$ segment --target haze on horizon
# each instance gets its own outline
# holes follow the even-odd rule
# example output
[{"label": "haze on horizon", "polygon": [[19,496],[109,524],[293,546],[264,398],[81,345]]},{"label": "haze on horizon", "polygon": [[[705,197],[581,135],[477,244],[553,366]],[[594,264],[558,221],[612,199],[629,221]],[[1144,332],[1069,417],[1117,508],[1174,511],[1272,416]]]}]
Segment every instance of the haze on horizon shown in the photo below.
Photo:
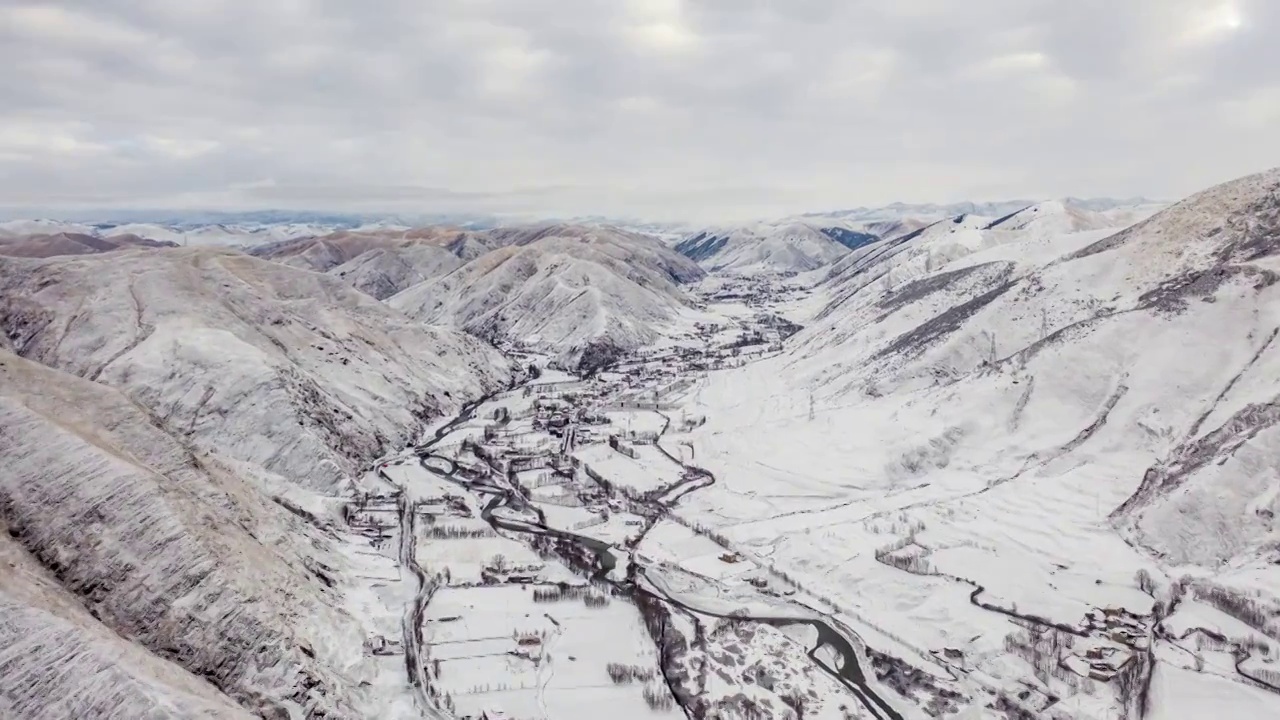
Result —
[{"label": "haze on horizon", "polygon": [[1054,2],[1047,0],[904,0],[897,2],[794,0],[745,4],[728,0],[491,0],[394,0],[384,3],[127,0],[15,1],[0,7],[0,60],[9,70],[0,81],[0,206],[76,209],[121,207],[624,215],[649,219],[731,219],[888,203],[1101,195],[1173,198],[1277,163],[1280,120],[1280,4],[1263,0],[1158,0]]}]

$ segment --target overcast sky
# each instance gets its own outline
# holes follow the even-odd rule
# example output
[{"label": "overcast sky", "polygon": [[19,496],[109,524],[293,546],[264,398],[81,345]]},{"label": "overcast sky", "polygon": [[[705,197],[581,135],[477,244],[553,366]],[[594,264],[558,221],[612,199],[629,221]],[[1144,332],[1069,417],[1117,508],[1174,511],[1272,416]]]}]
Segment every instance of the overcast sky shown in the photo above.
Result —
[{"label": "overcast sky", "polygon": [[892,202],[1136,194],[1169,198],[1280,163],[1280,2],[1273,0],[311,0],[2,0],[0,21],[0,206],[63,207],[101,206],[609,214],[658,219],[729,219]]}]

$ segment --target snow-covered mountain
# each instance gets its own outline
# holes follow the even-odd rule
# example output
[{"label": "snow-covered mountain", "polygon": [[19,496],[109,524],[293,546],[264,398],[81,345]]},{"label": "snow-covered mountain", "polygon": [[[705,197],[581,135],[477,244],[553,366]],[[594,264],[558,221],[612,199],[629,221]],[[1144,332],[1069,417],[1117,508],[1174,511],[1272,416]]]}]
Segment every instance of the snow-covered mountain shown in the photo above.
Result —
[{"label": "snow-covered mountain", "polygon": [[877,236],[838,223],[825,226],[799,221],[787,221],[779,223],[759,223],[747,226],[708,229],[689,235],[674,245],[675,249],[710,271],[728,271],[740,274],[768,272],[801,272],[815,269],[832,262],[846,254],[851,248],[876,240]]},{"label": "snow-covered mountain", "polygon": [[1018,200],[993,203],[960,203],[949,205],[912,205],[899,203],[880,208],[863,208],[825,213],[810,213],[777,221],[701,230],[687,234],[673,246],[709,271],[723,271],[746,275],[768,272],[806,272],[843,260],[847,262],[849,253],[884,239],[895,240],[929,225],[957,217],[985,218],[995,226],[1013,222],[1007,229],[1017,230],[1041,213],[1059,224],[1051,227],[1040,221],[1041,232],[1061,232],[1087,229],[1124,227],[1156,211],[1163,206],[1139,199],[1122,201],[1069,199],[1039,203]]},{"label": "snow-covered mountain", "polygon": [[450,272],[463,264],[463,260],[446,248],[428,244],[408,243],[401,246],[373,248],[344,263],[329,270],[329,274],[342,278],[357,288],[380,300],[391,296],[413,285]]},{"label": "snow-covered mountain", "polygon": [[1061,242],[1082,242],[1123,229],[1156,209],[1146,206],[1147,213],[1137,209],[1104,213],[1077,209],[1056,200],[1025,207],[999,218],[971,215],[962,215],[942,220],[902,235],[855,249],[825,270],[826,288],[833,298],[833,309],[874,282],[887,289],[927,275],[966,256],[986,250],[989,258],[1001,252],[997,247],[1007,246],[1005,253],[1009,259],[1019,262],[1034,262],[1046,253],[1053,253]]},{"label": "snow-covered mountain", "polygon": [[691,437],[700,463],[720,479],[684,509],[742,552],[786,569],[801,587],[840,604],[863,635],[893,649],[939,692],[978,717],[1188,717],[1178,697],[1213,696],[1213,707],[1250,709],[1238,717],[1275,717],[1280,698],[1257,688],[1279,686],[1275,614],[1279,607],[1280,415],[1280,169],[1211,188],[1121,231],[1096,228],[1100,212],[1048,202],[997,220],[969,215],[940,222],[910,236],[868,245],[834,265],[821,291],[828,300],[780,356],[711,377],[686,411],[712,418]]},{"label": "snow-covered mountain", "polygon": [[[146,247],[158,241],[97,226],[15,225],[0,247],[0,717],[412,718],[446,707],[540,708],[548,675],[561,693],[619,676],[648,678],[625,689],[658,717],[715,706],[775,720],[804,717],[1107,720],[1280,716],[1280,169],[1216,187],[1171,206],[1072,200],[948,209],[940,206],[788,221],[690,236],[683,247],[619,228],[559,224],[479,230],[382,224],[283,238],[253,249]],[[607,444],[536,430],[540,400],[515,388],[440,430],[430,473],[423,445],[368,474],[370,460],[417,443],[428,424],[507,383],[514,366],[484,340],[547,351],[567,368],[588,371],[669,331],[680,352],[650,354],[575,387],[573,404],[662,445]],[[526,585],[472,583],[509,560],[538,568],[539,590],[575,574],[543,553],[575,537],[516,539],[521,526],[595,532],[629,563],[601,569],[646,600],[641,613],[598,583],[546,603]],[[540,474],[457,482],[493,463],[571,452],[591,469],[572,479]],[[450,651],[461,638],[487,644],[483,666]],[[497,535],[475,517],[483,507],[506,521]],[[523,699],[473,688],[523,686]],[[493,437],[485,458],[461,440]],[[582,653],[586,646],[633,650],[624,656]],[[596,474],[637,492],[616,496]]]},{"label": "snow-covered mountain", "polygon": [[[219,454],[194,449],[187,440],[213,437],[203,421],[184,430],[166,406],[139,404],[131,387],[120,390],[21,358],[0,348],[0,499],[0,714],[12,718],[176,717],[353,716],[370,668],[357,653],[364,636],[359,621],[345,610],[331,579],[342,570],[331,550],[331,532],[303,518],[283,480],[275,486]],[[236,412],[234,408],[209,409],[211,419]],[[273,418],[271,423],[295,425],[286,415]]]},{"label": "snow-covered mountain", "polygon": [[[939,378],[960,379],[941,394],[1005,392],[1009,412],[1027,421],[1082,415],[1108,423],[1098,434],[1125,445],[1131,464],[1124,485],[1134,489],[1147,472],[1164,473],[1189,453],[1198,453],[1197,465],[1182,469],[1178,485],[1227,455],[1209,453],[1230,443],[1234,454],[1266,440],[1273,419],[1252,404],[1269,401],[1278,389],[1270,365],[1280,366],[1280,351],[1272,344],[1280,298],[1276,296],[1280,170],[1215,187],[1118,233],[1094,230],[1099,221],[1057,204],[1036,205],[982,231],[974,221],[945,222],[831,272],[832,301],[801,338],[791,361],[796,382],[822,387],[829,396],[862,395],[870,382],[880,394],[932,385]],[[1150,537],[1168,557],[1225,561],[1259,548],[1259,529],[1246,522],[1227,527],[1200,527],[1217,541],[1190,545],[1189,516],[1164,528],[1150,527]],[[1145,501],[1126,502],[1126,513],[1142,516],[1146,503],[1180,503],[1184,493],[1147,480]],[[1035,461],[1056,452],[1051,447],[1013,451],[1001,425],[987,446]],[[1212,473],[1222,482],[1236,465],[1228,463]],[[932,262],[922,265],[925,245],[932,245]],[[1009,384],[1037,387],[1022,404],[1023,389]],[[1230,481],[1244,490],[1252,483],[1238,477]],[[1089,443],[1104,453],[1106,439]],[[1007,244],[998,233],[1015,231]]]},{"label": "snow-covered mountain", "polygon": [[682,240],[675,246],[676,250],[711,270],[740,269],[744,272],[759,271],[771,266],[784,270],[808,270],[826,263],[842,254],[841,246],[815,229],[800,225],[791,225],[780,228],[759,225],[750,227],[703,231]]},{"label": "snow-covered mountain", "polygon": [[[874,280],[893,283],[895,271],[900,278],[902,273],[919,274],[929,272],[941,264],[970,253],[992,242],[984,233],[990,223],[990,218],[972,215],[964,215],[935,223],[898,237],[865,245],[848,253],[824,271],[830,286],[848,289],[842,280],[850,279],[860,284]],[[871,275],[864,271],[871,265],[881,272]]]},{"label": "snow-covered mountain", "polygon": [[94,254],[135,247],[175,247],[173,242],[144,238],[131,234],[122,234],[106,237],[67,231],[61,231],[56,233],[23,235],[8,237],[0,237],[0,255],[14,257],[42,258],[69,255],[79,255]]},{"label": "snow-covered mountain", "polygon": [[119,225],[98,227],[96,232],[108,238],[123,234],[131,234],[146,238],[172,242],[177,245],[190,246],[200,246],[204,245],[248,247],[264,243],[326,234],[334,231],[334,226],[308,223],[270,224],[266,225],[221,223],[191,226],[176,226],[153,223],[128,223]]},{"label": "snow-covered mountain", "polygon": [[197,222],[179,221],[159,222],[155,221],[113,222],[109,221],[73,222],[45,219],[0,221],[0,239],[68,233],[93,237],[109,241],[124,236],[184,246],[200,246],[205,245],[247,247],[290,239],[323,235],[354,226],[345,224],[329,224],[321,222]]},{"label": "snow-covered mountain", "polygon": [[484,232],[476,232],[449,227],[369,227],[261,245],[250,249],[250,254],[293,266],[333,274],[378,299],[384,299],[413,285],[454,270],[465,262],[499,247],[503,242]]},{"label": "snow-covered mountain", "polygon": [[165,429],[232,458],[255,464],[313,488],[333,489],[366,461],[407,441],[425,421],[505,380],[506,364],[490,347],[460,332],[434,328],[413,321],[334,278],[226,250],[188,248],[162,252],[138,251],[38,261],[0,259],[0,324],[17,354],[118,389],[156,416]]},{"label": "snow-covered mountain", "polygon": [[377,228],[366,230],[344,230],[313,236],[289,239],[262,244],[248,249],[249,254],[283,263],[295,267],[321,272],[325,272],[350,261],[370,250],[382,248],[391,248],[417,241],[421,243],[442,246],[455,236],[463,233],[452,229],[428,228],[417,230],[406,228]]},{"label": "snow-covered mountain", "polygon": [[[975,215],[999,218],[1037,204],[1036,200],[1015,200],[989,202],[962,202],[946,204],[926,203],[920,204],[898,203],[877,207],[860,207],[851,209],[809,213],[801,216],[815,218],[838,218],[853,222],[876,222],[912,218],[923,221],[933,221],[960,215]],[[1145,206],[1164,206],[1160,202],[1139,197],[1122,199],[1108,198],[1097,198],[1085,199],[1071,197],[1060,200],[1065,207],[1091,212],[1105,212]]]},{"label": "snow-covered mountain", "polygon": [[495,350],[463,332],[423,326],[332,277],[220,248],[173,248],[38,259],[0,258],[0,507],[0,715],[7,717],[380,717],[387,698],[369,688],[387,673],[362,647],[373,633],[390,633],[360,608],[364,598],[350,589],[358,561],[334,530],[341,502],[336,496],[373,458],[417,440],[425,424],[508,382],[509,365]]},{"label": "snow-covered mountain", "polygon": [[1108,228],[1127,227],[1163,209],[1165,204],[1143,203],[1105,208],[1096,210],[1082,204],[1070,201],[1053,200],[1029,205],[993,221],[988,228],[1009,231],[1032,229],[1039,234],[1058,234]]},{"label": "snow-covered mountain", "polygon": [[20,219],[0,222],[0,239],[21,237],[37,235],[52,235],[60,233],[71,233],[87,235],[95,235],[96,228],[91,225],[47,219]]},{"label": "snow-covered mountain", "polygon": [[388,299],[390,305],[422,321],[453,324],[485,338],[508,340],[557,354],[566,365],[592,364],[617,352],[655,339],[655,325],[668,321],[688,300],[680,285],[700,279],[703,273],[695,264],[652,237],[605,227],[555,225],[491,230],[485,235],[500,248],[480,256],[444,276],[415,285]]}]

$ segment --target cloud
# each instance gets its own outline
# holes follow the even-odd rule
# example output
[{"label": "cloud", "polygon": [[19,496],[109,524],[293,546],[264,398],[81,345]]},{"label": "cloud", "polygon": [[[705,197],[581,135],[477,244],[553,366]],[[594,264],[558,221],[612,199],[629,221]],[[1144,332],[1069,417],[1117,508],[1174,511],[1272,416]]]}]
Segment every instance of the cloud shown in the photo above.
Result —
[{"label": "cloud", "polygon": [[0,10],[0,164],[0,206],[286,206],[429,212],[472,210],[715,219],[886,202],[1065,194],[1179,195],[1280,161],[1280,143],[1273,126],[1280,5],[1269,0],[1077,0],[903,0],[889,4],[870,0],[619,0],[390,0],[375,4],[327,0],[60,0],[10,0]]}]

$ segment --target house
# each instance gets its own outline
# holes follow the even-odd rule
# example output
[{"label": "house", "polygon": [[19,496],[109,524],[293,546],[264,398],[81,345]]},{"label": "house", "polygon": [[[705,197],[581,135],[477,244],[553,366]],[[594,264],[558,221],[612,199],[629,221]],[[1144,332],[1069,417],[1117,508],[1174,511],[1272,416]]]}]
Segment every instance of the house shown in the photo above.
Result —
[{"label": "house", "polygon": [[365,645],[367,651],[376,656],[384,656],[399,655],[403,653],[401,642],[396,640],[390,640],[381,635],[375,635],[365,640]]}]

